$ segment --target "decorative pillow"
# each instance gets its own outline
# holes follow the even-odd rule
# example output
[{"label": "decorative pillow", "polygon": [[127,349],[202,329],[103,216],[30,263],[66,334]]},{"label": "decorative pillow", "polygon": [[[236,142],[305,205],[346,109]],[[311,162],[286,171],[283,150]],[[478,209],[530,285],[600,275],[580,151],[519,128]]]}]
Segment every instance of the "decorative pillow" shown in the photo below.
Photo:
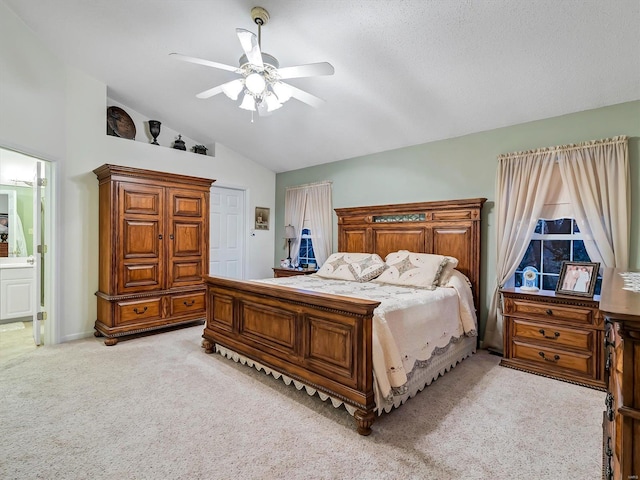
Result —
[{"label": "decorative pillow", "polygon": [[339,252],[333,254],[329,257],[315,275],[324,278],[362,282],[366,282],[375,278],[388,267],[377,254],[361,253],[351,253]]},{"label": "decorative pillow", "polygon": [[375,281],[381,283],[385,283],[434,290],[439,284],[442,275],[446,268],[450,267],[451,271],[458,263],[457,258],[440,255],[417,253],[402,250],[388,254],[385,260],[388,267]]}]

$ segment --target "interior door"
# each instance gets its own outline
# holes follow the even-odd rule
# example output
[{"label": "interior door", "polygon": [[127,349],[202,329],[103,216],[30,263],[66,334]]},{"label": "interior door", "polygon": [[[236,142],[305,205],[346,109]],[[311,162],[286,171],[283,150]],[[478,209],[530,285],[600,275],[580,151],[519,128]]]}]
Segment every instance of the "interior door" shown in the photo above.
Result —
[{"label": "interior door", "polygon": [[244,279],[244,258],[245,194],[243,190],[213,186],[211,190],[210,225],[210,251],[209,274],[238,279]]},{"label": "interior door", "polygon": [[33,256],[34,262],[33,269],[33,287],[32,291],[33,319],[33,337],[36,345],[42,345],[40,320],[43,314],[42,303],[42,275],[43,257],[45,250],[41,240],[42,214],[41,203],[42,195],[42,189],[44,185],[42,167],[41,161],[37,161],[35,167],[32,189],[33,199],[33,243],[34,249]]}]

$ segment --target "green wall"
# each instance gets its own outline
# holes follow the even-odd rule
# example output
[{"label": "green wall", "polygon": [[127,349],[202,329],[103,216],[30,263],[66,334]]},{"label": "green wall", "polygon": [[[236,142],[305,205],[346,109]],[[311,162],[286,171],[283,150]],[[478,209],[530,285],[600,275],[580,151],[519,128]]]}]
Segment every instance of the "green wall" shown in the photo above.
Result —
[{"label": "green wall", "polygon": [[[640,221],[635,206],[640,200],[640,100],[582,112],[394,150],[282,173],[276,176],[275,232],[284,232],[284,200],[286,187],[320,181],[333,181],[333,208],[480,197],[488,198],[483,210],[482,226],[481,331],[483,335],[489,301],[496,284],[495,271],[496,252],[494,214],[494,193],[497,156],[505,153],[580,142],[625,135],[629,136],[629,156],[631,169],[632,209],[630,267],[640,270],[640,256],[638,249],[640,234]],[[274,266],[283,256],[282,242],[275,241]],[[337,246],[337,218],[334,213],[334,251]]]}]

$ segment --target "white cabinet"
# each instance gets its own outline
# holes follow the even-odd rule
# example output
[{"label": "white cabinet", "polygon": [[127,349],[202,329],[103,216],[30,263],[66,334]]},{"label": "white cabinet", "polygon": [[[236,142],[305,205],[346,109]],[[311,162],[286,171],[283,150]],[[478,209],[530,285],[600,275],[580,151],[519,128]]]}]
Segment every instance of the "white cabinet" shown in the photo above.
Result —
[{"label": "white cabinet", "polygon": [[25,317],[32,317],[34,310],[34,273],[33,266],[0,265],[0,320],[4,320],[15,319]]}]

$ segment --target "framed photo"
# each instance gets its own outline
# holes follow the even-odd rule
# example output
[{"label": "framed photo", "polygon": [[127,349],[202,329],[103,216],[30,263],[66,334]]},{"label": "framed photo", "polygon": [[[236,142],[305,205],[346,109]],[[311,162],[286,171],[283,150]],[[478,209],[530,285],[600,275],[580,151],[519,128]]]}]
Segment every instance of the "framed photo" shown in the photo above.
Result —
[{"label": "framed photo", "polygon": [[269,230],[269,223],[270,209],[262,207],[255,207],[255,230]]},{"label": "framed photo", "polygon": [[599,263],[585,262],[574,262],[564,261],[562,265],[560,274],[556,289],[556,294],[593,297],[594,293],[595,285],[599,269]]}]

